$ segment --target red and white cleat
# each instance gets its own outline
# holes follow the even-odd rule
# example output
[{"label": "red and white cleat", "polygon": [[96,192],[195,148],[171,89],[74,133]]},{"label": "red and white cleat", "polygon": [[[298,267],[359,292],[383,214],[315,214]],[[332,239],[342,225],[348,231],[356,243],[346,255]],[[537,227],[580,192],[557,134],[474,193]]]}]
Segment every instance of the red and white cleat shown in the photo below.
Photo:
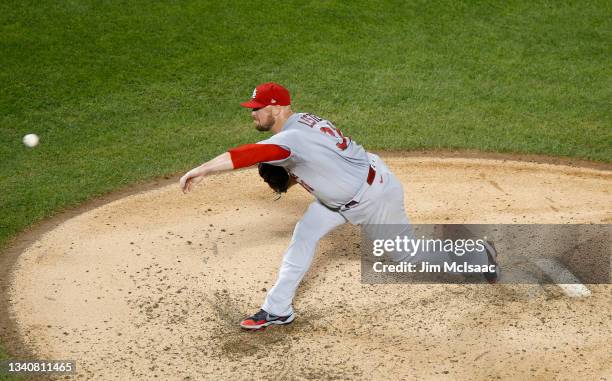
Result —
[{"label": "red and white cleat", "polygon": [[287,316],[278,316],[269,314],[265,310],[261,309],[261,310],[252,316],[245,319],[240,323],[240,326],[245,329],[254,330],[260,329],[266,327],[270,325],[282,325],[291,323],[294,320],[295,314],[293,313]]}]

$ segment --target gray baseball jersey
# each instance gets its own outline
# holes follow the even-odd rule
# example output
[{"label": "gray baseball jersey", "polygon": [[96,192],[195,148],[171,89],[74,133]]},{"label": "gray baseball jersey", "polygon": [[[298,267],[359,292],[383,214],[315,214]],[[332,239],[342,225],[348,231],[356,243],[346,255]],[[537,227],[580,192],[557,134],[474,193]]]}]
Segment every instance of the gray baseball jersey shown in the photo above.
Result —
[{"label": "gray baseball jersey", "polygon": [[325,205],[333,208],[340,207],[351,201],[367,179],[369,168],[369,159],[367,153],[363,147],[347,137],[329,121],[308,113],[294,113],[287,121],[280,132],[258,144],[275,144],[290,151],[290,156],[283,160],[271,161],[267,163],[284,167],[293,178]]}]

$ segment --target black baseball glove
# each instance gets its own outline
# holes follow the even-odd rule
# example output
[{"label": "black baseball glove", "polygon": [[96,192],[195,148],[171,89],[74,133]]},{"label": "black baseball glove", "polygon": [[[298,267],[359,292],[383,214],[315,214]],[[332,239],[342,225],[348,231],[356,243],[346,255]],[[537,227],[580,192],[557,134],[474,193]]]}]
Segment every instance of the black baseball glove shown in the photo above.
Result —
[{"label": "black baseball glove", "polygon": [[268,185],[278,194],[285,193],[288,189],[291,184],[289,175],[286,170],[282,167],[277,166],[265,163],[259,163],[258,168],[259,174]]}]

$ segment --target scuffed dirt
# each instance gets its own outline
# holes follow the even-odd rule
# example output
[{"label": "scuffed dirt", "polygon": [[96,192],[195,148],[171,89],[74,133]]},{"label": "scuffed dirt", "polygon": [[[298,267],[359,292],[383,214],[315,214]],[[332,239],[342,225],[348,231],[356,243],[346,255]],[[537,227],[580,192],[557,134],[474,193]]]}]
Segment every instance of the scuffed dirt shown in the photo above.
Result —
[{"label": "scuffed dirt", "polygon": [[[184,196],[175,184],[126,197],[75,216],[43,235],[18,256],[8,287],[9,311],[18,338],[41,359],[76,359],[78,372],[74,379],[162,379],[183,380],[208,379],[492,379],[611,379],[612,286],[591,284],[592,297],[568,299],[555,285],[365,285],[360,283],[359,228],[343,226],[322,240],[316,258],[296,297],[297,318],[293,324],[257,332],[242,332],[237,325],[244,316],[256,311],[275,279],[278,266],[295,224],[310,203],[309,195],[296,187],[277,202],[253,169],[208,178],[195,192]],[[392,156],[384,159],[405,185],[407,211],[414,223],[610,223],[612,219],[612,171],[497,160]]]}]

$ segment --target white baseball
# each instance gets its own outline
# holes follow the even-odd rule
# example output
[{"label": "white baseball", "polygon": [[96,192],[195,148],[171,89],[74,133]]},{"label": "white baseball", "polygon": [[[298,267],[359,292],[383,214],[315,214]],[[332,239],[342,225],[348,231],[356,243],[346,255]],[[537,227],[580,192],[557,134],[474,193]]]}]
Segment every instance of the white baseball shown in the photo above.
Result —
[{"label": "white baseball", "polygon": [[31,148],[36,146],[39,142],[39,137],[35,134],[28,134],[23,137],[23,144]]}]

